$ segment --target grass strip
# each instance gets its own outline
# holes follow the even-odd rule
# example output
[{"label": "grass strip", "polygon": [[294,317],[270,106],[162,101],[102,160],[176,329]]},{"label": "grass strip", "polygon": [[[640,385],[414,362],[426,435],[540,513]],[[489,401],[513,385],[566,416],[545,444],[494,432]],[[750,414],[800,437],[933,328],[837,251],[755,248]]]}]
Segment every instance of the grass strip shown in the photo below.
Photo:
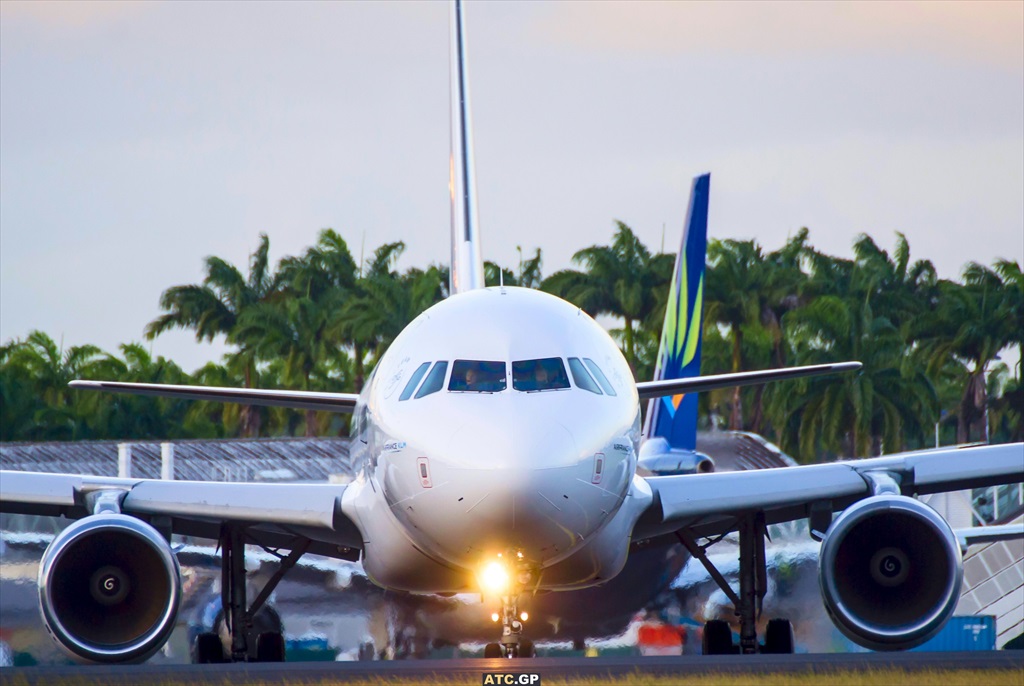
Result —
[{"label": "grass strip", "polygon": [[[542,672],[542,686],[1023,686],[1024,676],[1020,670],[1010,669],[978,670],[940,670],[855,669],[851,670],[811,670],[795,674],[717,674],[653,676],[639,673],[620,677],[545,677]],[[293,680],[242,680],[235,676],[221,680],[199,679],[198,684],[221,686],[358,686],[481,686],[481,676],[467,677],[436,676],[423,678],[383,677],[350,680],[334,679],[318,679],[304,680],[298,674]],[[83,674],[46,680],[46,684],[54,686],[100,686],[101,681]],[[39,683],[23,674],[11,675],[0,672],[0,682],[5,686],[34,686]],[[150,681],[150,686],[196,686],[196,679],[163,678]]]}]

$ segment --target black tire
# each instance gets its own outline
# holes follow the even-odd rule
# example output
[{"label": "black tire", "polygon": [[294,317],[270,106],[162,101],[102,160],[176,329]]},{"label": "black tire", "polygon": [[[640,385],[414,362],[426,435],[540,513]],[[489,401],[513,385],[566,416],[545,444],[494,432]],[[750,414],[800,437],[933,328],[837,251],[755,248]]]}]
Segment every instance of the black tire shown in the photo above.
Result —
[{"label": "black tire", "polygon": [[485,645],[484,654],[484,658],[503,658],[503,653],[500,644],[496,643],[489,643]]},{"label": "black tire", "polygon": [[525,658],[532,658],[536,656],[533,642],[528,639],[520,639],[518,657]]},{"label": "black tire", "polygon": [[794,636],[791,622],[787,619],[773,619],[768,622],[765,633],[765,640],[762,651],[763,653],[772,654],[792,654],[794,651]]},{"label": "black tire", "polygon": [[704,627],[702,643],[702,653],[705,655],[721,655],[732,654],[736,652],[733,645],[732,632],[728,623],[722,620],[710,620],[705,623]]},{"label": "black tire", "polygon": [[256,646],[256,660],[259,662],[285,662],[285,643],[284,638],[280,632],[264,632],[257,635]]},{"label": "black tire", "polygon": [[212,632],[204,632],[196,636],[194,643],[194,662],[197,664],[214,664],[226,662],[220,636]]}]

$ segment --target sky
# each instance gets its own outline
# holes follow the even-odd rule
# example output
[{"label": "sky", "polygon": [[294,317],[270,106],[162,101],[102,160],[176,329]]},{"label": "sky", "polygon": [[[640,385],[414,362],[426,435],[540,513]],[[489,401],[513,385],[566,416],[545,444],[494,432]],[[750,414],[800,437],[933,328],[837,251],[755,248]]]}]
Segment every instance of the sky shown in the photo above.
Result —
[{"label": "sky", "polygon": [[[469,2],[465,16],[483,257],[515,268],[522,250],[544,249],[544,275],[569,266],[576,249],[610,241],[616,219],[626,221],[653,250],[678,246],[692,176],[712,171],[709,236],[757,240],[772,250],[805,225],[815,248],[846,257],[863,231],[891,250],[897,230],[907,235],[913,259],[931,259],[943,278],[956,278],[967,261],[1024,260],[1024,2],[867,3],[513,2]],[[42,329],[66,346],[91,343],[114,353],[120,343],[142,340],[144,325],[161,314],[159,296],[169,286],[202,281],[204,257],[215,254],[243,267],[265,231],[275,260],[302,252],[325,226],[340,231],[358,259],[386,241],[406,241],[400,268],[447,262],[449,251],[448,5],[444,2],[4,2],[0,3],[0,342]],[[224,344],[198,344],[189,332],[171,332],[146,345],[191,370],[225,352]]]}]

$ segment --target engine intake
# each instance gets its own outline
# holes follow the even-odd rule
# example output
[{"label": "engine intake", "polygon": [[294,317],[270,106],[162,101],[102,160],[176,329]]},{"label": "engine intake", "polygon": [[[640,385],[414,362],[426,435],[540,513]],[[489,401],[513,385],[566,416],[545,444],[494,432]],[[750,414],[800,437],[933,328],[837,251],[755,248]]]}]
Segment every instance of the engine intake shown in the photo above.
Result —
[{"label": "engine intake", "polygon": [[932,509],[912,498],[898,495],[881,495],[865,499],[848,508],[831,526],[821,548],[819,560],[819,581],[825,606],[837,627],[849,638],[860,645],[875,650],[905,650],[925,642],[943,627],[959,602],[962,580],[962,560],[959,544],[947,522]]},{"label": "engine intake", "polygon": [[97,514],[75,522],[52,541],[42,558],[39,574],[39,592],[41,612],[48,630],[61,647],[75,658],[93,662],[142,662],[163,646],[174,627],[181,595],[181,581],[178,563],[167,542],[153,527],[135,518],[120,514]]}]

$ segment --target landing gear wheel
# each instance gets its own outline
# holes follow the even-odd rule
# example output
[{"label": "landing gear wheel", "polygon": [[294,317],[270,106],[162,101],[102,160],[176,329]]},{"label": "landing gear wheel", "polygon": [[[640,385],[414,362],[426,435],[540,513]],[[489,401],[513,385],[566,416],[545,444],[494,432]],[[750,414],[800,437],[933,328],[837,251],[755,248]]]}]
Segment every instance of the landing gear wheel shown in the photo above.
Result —
[{"label": "landing gear wheel", "polygon": [[256,658],[258,662],[285,662],[285,642],[281,632],[264,632],[257,635],[256,646]]},{"label": "landing gear wheel", "polygon": [[792,654],[794,651],[794,639],[792,625],[788,619],[773,619],[768,622],[765,634],[765,641],[762,650],[763,653],[774,654]]},{"label": "landing gear wheel", "polygon": [[501,645],[497,643],[487,643],[484,649],[484,658],[502,658],[503,656]]},{"label": "landing gear wheel", "polygon": [[210,632],[206,632],[198,635],[195,639],[193,649],[193,655],[194,663],[199,664],[214,664],[226,662],[221,637],[216,633]]},{"label": "landing gear wheel", "polygon": [[733,654],[737,652],[733,644],[731,628],[728,623],[722,620],[710,620],[705,623],[703,634],[702,647],[702,653],[705,655],[720,655]]},{"label": "landing gear wheel", "polygon": [[528,639],[520,639],[518,654],[518,657],[525,658],[532,658],[536,656],[533,642]]}]

